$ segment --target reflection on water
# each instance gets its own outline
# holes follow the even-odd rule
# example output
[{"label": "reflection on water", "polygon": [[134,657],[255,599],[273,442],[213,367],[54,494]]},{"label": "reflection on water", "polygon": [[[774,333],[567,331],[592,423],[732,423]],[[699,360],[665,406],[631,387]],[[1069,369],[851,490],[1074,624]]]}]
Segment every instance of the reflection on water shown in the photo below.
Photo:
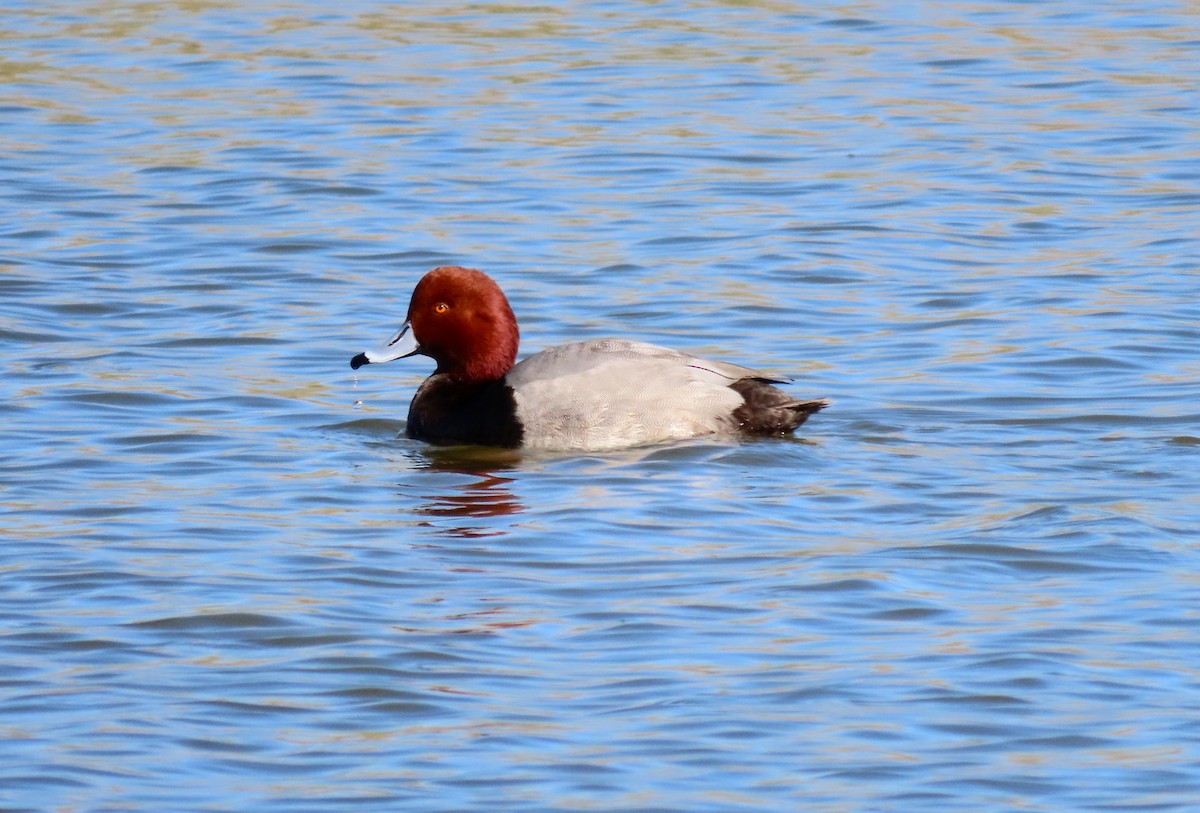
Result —
[{"label": "reflection on water", "polygon": [[[476,481],[451,487],[446,493],[437,495],[436,499],[417,508],[418,512],[438,517],[492,517],[516,514],[525,509],[506,486],[515,480],[510,477],[499,477],[481,473]],[[440,524],[441,529],[448,533],[465,537],[495,535],[502,531],[478,531],[467,528],[455,528]]]},{"label": "reflection on water", "polygon": [[[0,9],[0,205],[0,339],[8,353],[0,409],[0,664],[0,808],[19,810],[807,810],[1192,810],[1200,791],[1192,708],[1200,683],[1196,632],[1198,387],[1196,18],[1184,7],[1162,5],[673,3],[472,4],[86,4],[50,1]],[[570,340],[614,335],[653,341],[796,378],[795,391],[834,400],[798,440],[710,439],[590,456],[431,448],[402,436],[408,402],[430,365],[421,358],[357,381],[345,364],[363,337],[395,329],[415,281],[434,265],[479,265],[502,281],[521,320],[523,354]]]}]

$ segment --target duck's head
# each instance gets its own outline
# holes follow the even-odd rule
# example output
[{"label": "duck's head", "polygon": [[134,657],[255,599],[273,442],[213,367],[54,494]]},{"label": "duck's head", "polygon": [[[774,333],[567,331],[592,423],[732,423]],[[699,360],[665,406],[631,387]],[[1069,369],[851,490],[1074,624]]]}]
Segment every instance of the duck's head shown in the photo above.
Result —
[{"label": "duck's head", "polygon": [[430,271],[419,282],[413,292],[405,322],[385,345],[356,355],[350,362],[353,370],[369,363],[381,363],[417,354],[427,355],[437,362],[436,372],[463,382],[483,382],[501,379],[515,363],[519,339],[519,330],[515,316],[503,292],[495,281],[479,270],[455,266],[443,266]]}]

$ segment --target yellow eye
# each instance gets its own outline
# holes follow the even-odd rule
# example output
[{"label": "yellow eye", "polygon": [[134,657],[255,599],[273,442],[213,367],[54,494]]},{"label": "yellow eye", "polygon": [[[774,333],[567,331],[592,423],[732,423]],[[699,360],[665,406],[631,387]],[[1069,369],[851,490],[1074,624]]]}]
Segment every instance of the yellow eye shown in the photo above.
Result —
[{"label": "yellow eye", "polygon": [[438,302],[434,308],[435,312],[440,314],[446,312],[451,308],[447,304],[443,302]]}]

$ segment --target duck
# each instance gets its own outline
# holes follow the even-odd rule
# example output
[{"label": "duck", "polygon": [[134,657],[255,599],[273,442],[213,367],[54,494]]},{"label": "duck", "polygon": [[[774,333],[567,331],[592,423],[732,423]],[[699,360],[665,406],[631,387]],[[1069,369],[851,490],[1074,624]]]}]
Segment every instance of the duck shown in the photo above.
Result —
[{"label": "duck", "polygon": [[481,270],[459,266],[442,266],[429,271],[414,288],[404,323],[384,345],[352,356],[353,370],[420,354],[434,359],[436,370],[417,388],[408,413],[406,435],[437,445],[467,445],[567,451],[603,451],[713,435],[787,436],[830,402],[796,399],[775,385],[788,381],[728,362],[702,359],[679,351],[638,341],[610,338],[574,342],[544,350],[517,362],[519,331],[516,316],[500,286]]}]

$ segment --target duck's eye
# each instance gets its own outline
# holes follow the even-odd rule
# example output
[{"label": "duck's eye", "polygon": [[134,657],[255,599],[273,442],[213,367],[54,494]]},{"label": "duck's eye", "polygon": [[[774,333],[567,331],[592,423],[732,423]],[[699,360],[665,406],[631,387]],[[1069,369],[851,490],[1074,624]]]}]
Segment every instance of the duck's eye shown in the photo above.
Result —
[{"label": "duck's eye", "polygon": [[435,312],[440,314],[446,312],[450,309],[449,305],[443,302],[438,302],[434,307]]}]

